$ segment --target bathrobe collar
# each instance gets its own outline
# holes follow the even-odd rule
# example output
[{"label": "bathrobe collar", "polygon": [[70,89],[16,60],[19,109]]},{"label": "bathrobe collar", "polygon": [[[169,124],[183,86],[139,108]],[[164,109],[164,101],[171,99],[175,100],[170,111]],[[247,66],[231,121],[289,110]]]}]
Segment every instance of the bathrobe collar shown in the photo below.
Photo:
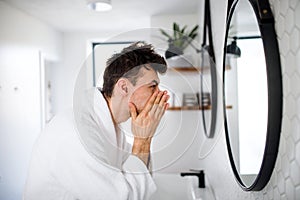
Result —
[{"label": "bathrobe collar", "polygon": [[[107,102],[101,92],[96,87],[93,91],[89,91],[85,97],[84,106],[80,109],[79,116],[80,116],[77,125],[77,129],[83,145],[89,153],[99,161],[105,164],[111,165],[116,167],[120,169],[122,164],[122,160],[124,153],[122,149],[124,141],[123,135],[120,130],[119,127],[114,125],[112,117]],[[76,120],[76,113],[75,118]]]}]

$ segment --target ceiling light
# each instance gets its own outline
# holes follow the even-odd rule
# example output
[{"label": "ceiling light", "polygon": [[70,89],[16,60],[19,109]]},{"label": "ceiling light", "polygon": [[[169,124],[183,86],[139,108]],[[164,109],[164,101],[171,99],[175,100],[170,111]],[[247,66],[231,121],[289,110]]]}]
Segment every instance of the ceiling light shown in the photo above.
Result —
[{"label": "ceiling light", "polygon": [[86,0],[88,8],[92,10],[99,11],[99,12],[111,10],[112,8],[111,1],[109,0]]}]

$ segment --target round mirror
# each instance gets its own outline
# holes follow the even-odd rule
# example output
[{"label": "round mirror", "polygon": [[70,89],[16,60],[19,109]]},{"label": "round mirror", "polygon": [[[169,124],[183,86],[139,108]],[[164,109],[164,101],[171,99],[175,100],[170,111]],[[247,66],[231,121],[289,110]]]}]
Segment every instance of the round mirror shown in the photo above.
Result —
[{"label": "round mirror", "polygon": [[[240,0],[234,2],[231,6],[227,22],[226,43],[224,50],[224,61],[223,80],[225,128],[228,151],[232,167],[237,181],[244,190],[261,190],[269,180],[274,166],[277,154],[281,128],[282,106],[282,90],[280,62],[276,37],[272,20],[261,20],[259,10],[262,6],[257,5],[256,1],[248,0]],[[261,12],[272,12],[268,7],[264,7],[265,11]],[[230,109],[226,109],[226,105],[230,105]],[[230,70],[225,70],[225,67],[230,68]],[[264,6],[269,5],[264,2]]]},{"label": "round mirror", "polygon": [[201,77],[201,99],[200,104],[201,102],[202,112],[203,126],[205,135],[209,138],[213,138],[215,134],[217,110],[217,102],[218,104],[217,97],[217,76],[216,67],[213,55],[215,54],[210,53],[211,49],[210,46],[206,46],[202,48],[201,55],[201,69],[202,72]]},{"label": "round mirror", "polygon": [[205,0],[204,20],[203,33],[203,39],[201,51],[201,86],[200,103],[202,112],[203,126],[205,135],[209,138],[213,138],[215,133],[217,114],[218,101],[217,100],[217,74],[215,61],[215,57],[213,43],[211,23],[210,8],[210,0]]}]

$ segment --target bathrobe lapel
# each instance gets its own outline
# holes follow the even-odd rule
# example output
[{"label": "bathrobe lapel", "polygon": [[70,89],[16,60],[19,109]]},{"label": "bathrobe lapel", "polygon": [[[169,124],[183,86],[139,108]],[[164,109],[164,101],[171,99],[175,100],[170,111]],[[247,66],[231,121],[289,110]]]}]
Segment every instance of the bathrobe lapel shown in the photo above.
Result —
[{"label": "bathrobe lapel", "polygon": [[87,100],[84,104],[83,109],[80,110],[79,117],[80,115],[77,125],[78,132],[81,139],[83,145],[92,156],[96,158],[100,161],[120,169],[122,164],[123,158],[126,153],[122,148],[125,141],[123,136],[118,127],[115,127],[106,100],[98,89],[94,89],[93,91],[89,91],[86,100]]}]

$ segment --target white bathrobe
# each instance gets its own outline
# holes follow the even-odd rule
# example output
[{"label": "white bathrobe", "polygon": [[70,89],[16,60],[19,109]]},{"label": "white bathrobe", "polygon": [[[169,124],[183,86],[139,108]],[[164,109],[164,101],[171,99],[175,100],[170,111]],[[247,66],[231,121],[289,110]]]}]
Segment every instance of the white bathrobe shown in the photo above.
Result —
[{"label": "white bathrobe", "polygon": [[138,158],[130,154],[131,148],[126,142],[123,134],[118,127],[114,127],[109,109],[103,96],[98,90],[94,90],[92,99],[93,103],[89,102],[83,107],[75,108],[75,112],[70,111],[56,116],[47,126],[40,136],[34,147],[29,171],[24,193],[24,200],[67,200],[71,199],[90,200],[119,200],[132,199],[136,200],[149,199],[151,195],[155,192],[156,188],[152,178],[143,162]]}]

